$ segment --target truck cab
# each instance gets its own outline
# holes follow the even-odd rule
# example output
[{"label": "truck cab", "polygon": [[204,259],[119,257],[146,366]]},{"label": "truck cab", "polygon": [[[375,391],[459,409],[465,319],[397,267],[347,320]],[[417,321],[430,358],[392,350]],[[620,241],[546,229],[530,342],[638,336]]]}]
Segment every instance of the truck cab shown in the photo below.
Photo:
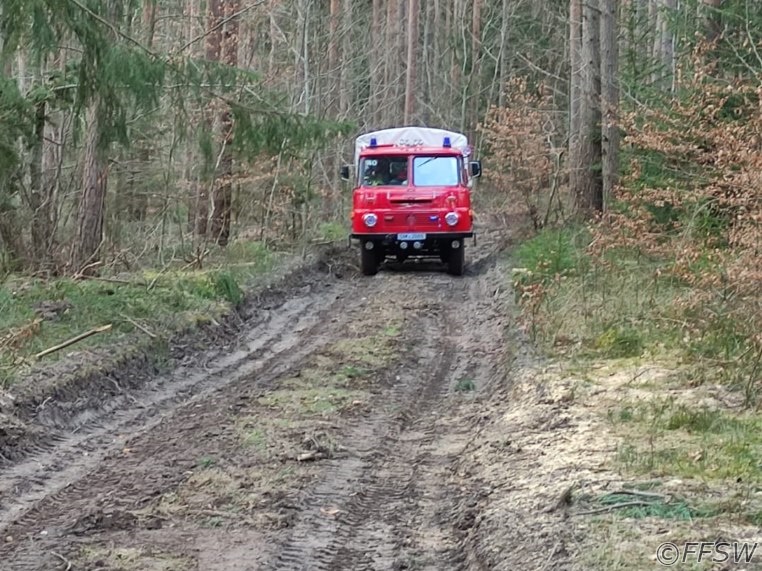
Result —
[{"label": "truck cab", "polygon": [[[481,162],[470,160],[470,149],[466,137],[459,133],[437,129],[407,127],[366,133],[357,138],[355,144],[355,170],[351,219],[352,223],[351,238],[359,243],[361,269],[364,275],[374,275],[387,257],[402,262],[409,258],[436,258],[442,261],[452,275],[463,275],[465,263],[464,239],[474,236],[471,197],[473,179],[481,174]],[[346,165],[342,170],[342,178],[350,180],[350,169]]]}]

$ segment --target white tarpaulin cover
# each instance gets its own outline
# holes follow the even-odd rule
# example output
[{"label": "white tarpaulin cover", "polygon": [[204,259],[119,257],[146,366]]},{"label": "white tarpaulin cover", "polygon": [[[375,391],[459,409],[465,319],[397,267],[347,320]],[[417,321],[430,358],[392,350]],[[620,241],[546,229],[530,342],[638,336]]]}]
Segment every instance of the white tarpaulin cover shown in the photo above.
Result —
[{"label": "white tarpaulin cover", "polygon": [[443,145],[444,137],[449,137],[452,148],[461,150],[466,155],[469,150],[468,142],[466,136],[460,133],[435,128],[415,127],[400,127],[366,133],[356,138],[355,149],[355,165],[358,164],[360,152],[364,148],[369,146],[372,138],[375,138],[378,145],[392,144],[399,145],[417,145],[439,147]]}]

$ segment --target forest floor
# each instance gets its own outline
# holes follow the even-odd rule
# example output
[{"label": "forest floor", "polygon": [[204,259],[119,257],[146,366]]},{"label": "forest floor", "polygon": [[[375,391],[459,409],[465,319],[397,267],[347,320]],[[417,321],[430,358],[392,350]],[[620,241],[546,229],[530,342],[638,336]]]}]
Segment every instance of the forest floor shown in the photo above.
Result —
[{"label": "forest floor", "polygon": [[657,490],[620,473],[612,463],[622,439],[605,416],[623,392],[636,398],[637,383],[657,380],[663,369],[630,363],[592,365],[581,374],[570,362],[553,362],[537,355],[519,331],[510,280],[510,264],[500,232],[484,230],[476,247],[470,247],[469,270],[464,278],[449,277],[437,266],[386,268],[374,278],[359,277],[353,269],[354,251],[337,254],[331,262],[289,275],[266,295],[250,298],[235,329],[202,351],[193,347],[166,373],[153,373],[134,361],[111,382],[80,385],[47,397],[24,416],[0,415],[0,567],[2,571],[57,570],[168,571],[319,570],[658,569],[653,555],[659,542],[698,539],[695,522],[638,517],[620,518],[607,510],[613,502],[672,505],[670,490],[686,487],[672,481]]}]

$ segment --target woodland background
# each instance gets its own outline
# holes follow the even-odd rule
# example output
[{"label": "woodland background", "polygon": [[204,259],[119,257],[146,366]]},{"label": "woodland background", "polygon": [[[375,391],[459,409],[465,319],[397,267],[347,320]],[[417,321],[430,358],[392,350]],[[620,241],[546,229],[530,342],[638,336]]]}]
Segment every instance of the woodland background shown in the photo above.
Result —
[{"label": "woodland background", "polygon": [[[353,136],[367,130],[413,123],[459,130],[471,136],[486,167],[474,196],[481,214],[527,223],[538,233],[516,252],[523,267],[515,282],[532,335],[556,346],[629,355],[658,349],[699,360],[711,374],[736,383],[755,401],[762,357],[760,222],[762,4],[749,0],[363,0],[127,0],[4,0],[0,15],[0,274],[6,280],[0,297],[6,366],[15,371],[17,353],[27,337],[38,350],[57,335],[95,323],[114,308],[98,297],[78,320],[46,339],[30,304],[87,294],[88,279],[111,280],[113,297],[128,316],[158,316],[193,304],[196,296],[237,298],[244,267],[267,267],[276,249],[345,237],[350,190],[338,179],[338,166],[351,161]],[[150,302],[134,293],[129,273],[142,272]],[[224,269],[200,286],[190,274],[211,265]]]}]

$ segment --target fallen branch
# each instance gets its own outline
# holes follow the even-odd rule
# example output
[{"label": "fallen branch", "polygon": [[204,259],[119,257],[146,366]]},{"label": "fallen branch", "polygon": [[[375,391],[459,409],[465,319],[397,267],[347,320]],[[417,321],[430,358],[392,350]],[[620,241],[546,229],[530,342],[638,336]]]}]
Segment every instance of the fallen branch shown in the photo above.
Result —
[{"label": "fallen branch", "polygon": [[[156,285],[161,276],[169,269],[169,263],[163,267],[151,281],[146,288],[149,293]],[[190,263],[189,265],[184,267],[182,271],[187,267],[189,267]]]},{"label": "fallen branch", "polygon": [[73,279],[82,279],[82,277],[87,271],[103,265],[103,261],[96,261],[86,265],[79,270],[73,275]]},{"label": "fallen branch", "polygon": [[124,284],[126,285],[143,286],[147,284],[122,279],[105,277],[98,276],[82,275],[78,275],[75,279],[82,280],[92,280],[105,282],[110,283]]},{"label": "fallen branch", "polygon": [[331,457],[324,452],[320,450],[315,450],[307,452],[298,455],[295,459],[299,462],[313,461],[330,458]]},{"label": "fallen branch", "polygon": [[649,502],[641,500],[624,502],[603,507],[579,512],[577,512],[571,515],[588,515],[607,512],[628,507],[640,507],[654,505],[656,502]]},{"label": "fallen branch", "polygon": [[145,327],[141,325],[137,322],[124,314],[120,314],[121,317],[137,328],[145,333],[153,339],[157,339],[157,335],[152,332]]},{"label": "fallen branch", "polygon": [[90,330],[65,341],[59,344],[44,350],[34,355],[34,359],[38,359],[67,347],[95,334],[107,331],[112,328],[112,324],[101,326]]}]

